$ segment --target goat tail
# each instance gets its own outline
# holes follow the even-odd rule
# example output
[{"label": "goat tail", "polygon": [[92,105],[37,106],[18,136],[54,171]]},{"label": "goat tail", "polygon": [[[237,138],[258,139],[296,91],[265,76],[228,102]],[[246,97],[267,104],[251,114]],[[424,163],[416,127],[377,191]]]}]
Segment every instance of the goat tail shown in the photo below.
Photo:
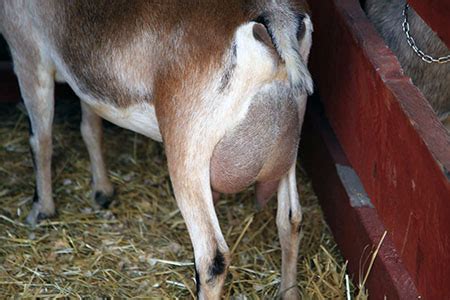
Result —
[{"label": "goat tail", "polygon": [[295,89],[305,93],[312,94],[313,90],[313,82],[309,71],[307,67],[307,55],[301,56],[300,45],[298,38],[299,29],[304,26],[303,21],[306,16],[309,26],[312,26],[308,16],[302,14],[296,13],[287,1],[268,1],[263,9],[263,11],[255,21],[264,25],[268,31],[279,55],[285,64],[290,84]]}]

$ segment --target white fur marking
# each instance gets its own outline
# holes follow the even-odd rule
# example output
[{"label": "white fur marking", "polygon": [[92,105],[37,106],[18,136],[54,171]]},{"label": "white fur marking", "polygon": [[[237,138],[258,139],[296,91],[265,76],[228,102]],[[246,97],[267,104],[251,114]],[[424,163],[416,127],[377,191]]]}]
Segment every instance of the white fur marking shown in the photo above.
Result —
[{"label": "white fur marking", "polygon": [[308,62],[309,55],[312,44],[312,39],[313,25],[309,16],[307,15],[306,15],[303,21],[305,26],[305,34],[300,47],[300,52],[302,57],[305,62]]},{"label": "white fur marking", "polygon": [[95,101],[93,102],[89,101],[88,103],[94,112],[103,118],[117,125],[144,135],[157,141],[162,142],[162,139],[158,124],[154,106],[152,104],[144,103],[138,104],[125,108],[117,108],[107,103],[103,103]]}]

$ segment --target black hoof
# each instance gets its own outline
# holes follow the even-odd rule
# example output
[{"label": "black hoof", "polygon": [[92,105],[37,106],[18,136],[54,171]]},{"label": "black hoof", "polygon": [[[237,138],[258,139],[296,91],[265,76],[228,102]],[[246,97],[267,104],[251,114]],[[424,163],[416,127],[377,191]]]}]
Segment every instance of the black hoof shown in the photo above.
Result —
[{"label": "black hoof", "polygon": [[35,208],[37,207],[33,207],[33,209],[32,209],[27,217],[25,222],[33,228],[37,226],[37,224],[38,224],[47,219],[49,219],[56,216],[56,209],[55,212],[49,214],[49,213],[40,212]]},{"label": "black hoof", "polygon": [[56,216],[56,210],[55,213],[51,214],[51,215],[44,213],[42,213],[40,212],[37,217],[37,223],[41,223],[40,222],[45,220],[48,219],[52,218]]},{"label": "black hoof", "polygon": [[109,207],[113,200],[113,193],[112,195],[108,195],[101,191],[96,191],[95,194],[95,201],[101,208],[105,209],[109,208]]}]

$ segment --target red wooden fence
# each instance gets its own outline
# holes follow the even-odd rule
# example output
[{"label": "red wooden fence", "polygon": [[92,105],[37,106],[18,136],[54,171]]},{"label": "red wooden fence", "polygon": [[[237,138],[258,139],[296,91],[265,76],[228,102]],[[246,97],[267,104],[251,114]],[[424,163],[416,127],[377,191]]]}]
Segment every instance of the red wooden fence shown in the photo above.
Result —
[{"label": "red wooden fence", "polygon": [[366,17],[357,0],[339,0],[317,1],[310,0],[310,4],[314,13],[313,20],[315,28],[311,65],[317,86],[325,107],[326,114],[350,163],[354,167],[391,238],[407,270],[413,279],[420,293],[428,299],[450,299],[449,285],[450,276],[450,138],[421,94],[401,72],[397,59],[386,46]]},{"label": "red wooden fence", "polygon": [[410,4],[416,11],[439,36],[446,44],[450,50],[450,1],[446,0],[409,0]]}]

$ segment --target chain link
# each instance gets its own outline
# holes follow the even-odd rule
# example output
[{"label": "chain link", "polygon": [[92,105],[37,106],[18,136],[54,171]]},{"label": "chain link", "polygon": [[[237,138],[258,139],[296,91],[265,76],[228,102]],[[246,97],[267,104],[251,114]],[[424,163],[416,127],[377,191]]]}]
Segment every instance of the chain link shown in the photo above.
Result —
[{"label": "chain link", "polygon": [[409,5],[405,3],[405,6],[403,10],[403,16],[404,20],[402,24],[402,28],[406,36],[408,44],[421,59],[427,63],[435,63],[442,64],[450,62],[450,55],[444,56],[437,58],[432,57],[432,56],[425,53],[417,46],[415,41],[410,32],[410,25],[408,21],[408,13]]}]

